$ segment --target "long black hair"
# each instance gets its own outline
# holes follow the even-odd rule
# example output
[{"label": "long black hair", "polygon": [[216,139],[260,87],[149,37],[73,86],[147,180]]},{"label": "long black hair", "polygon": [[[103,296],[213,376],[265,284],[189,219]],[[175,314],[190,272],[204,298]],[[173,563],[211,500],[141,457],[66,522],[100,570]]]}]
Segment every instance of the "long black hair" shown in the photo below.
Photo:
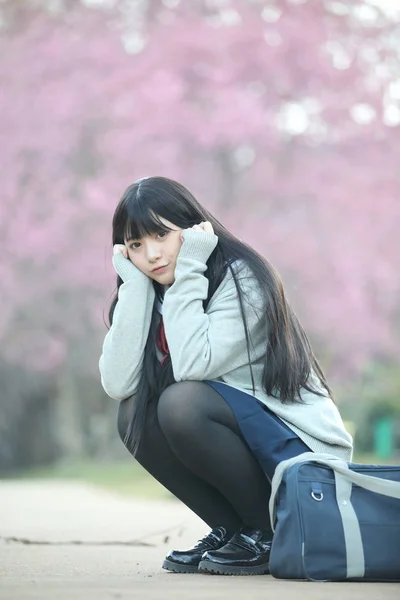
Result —
[{"label": "long black hair", "polygon": [[[160,216],[183,230],[203,221],[210,221],[218,238],[218,244],[208,260],[205,275],[209,282],[208,298],[203,303],[204,310],[229,269],[235,282],[239,299],[246,338],[253,392],[255,388],[250,358],[250,341],[245,315],[244,304],[246,298],[232,264],[238,260],[243,261],[251,270],[265,296],[265,362],[262,379],[262,385],[265,392],[279,398],[282,403],[302,402],[301,389],[325,395],[310,383],[311,370],[316,373],[327,393],[332,396],[325,377],[313,353],[308,339],[299,321],[287,300],[280,276],[270,263],[256,251],[233,235],[209,212],[205,209],[183,185],[165,177],[148,177],[135,182],[128,187],[115,210],[112,226],[112,244],[124,244],[125,239],[135,239],[167,229],[159,220]],[[169,354],[161,367],[156,355],[157,309],[154,302],[152,322],[146,345],[139,384],[134,394],[133,410],[125,441],[134,455],[138,447],[145,421],[148,402],[156,402],[163,390],[174,382],[171,359]],[[116,293],[109,310],[109,321],[111,326],[122,280],[118,275]],[[153,280],[156,296],[161,297],[163,292],[159,284]]]}]

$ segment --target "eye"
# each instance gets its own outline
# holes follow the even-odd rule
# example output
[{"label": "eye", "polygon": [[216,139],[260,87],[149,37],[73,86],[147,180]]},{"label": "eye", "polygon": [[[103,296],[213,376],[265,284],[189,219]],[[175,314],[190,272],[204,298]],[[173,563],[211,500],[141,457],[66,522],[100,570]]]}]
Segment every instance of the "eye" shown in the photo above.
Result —
[{"label": "eye", "polygon": [[130,244],[130,248],[133,250],[138,249],[140,246],[141,245],[140,242],[134,242]]},{"label": "eye", "polygon": [[157,237],[161,239],[165,238],[168,234],[169,232],[165,230],[164,230],[162,231],[161,231],[157,233]]}]

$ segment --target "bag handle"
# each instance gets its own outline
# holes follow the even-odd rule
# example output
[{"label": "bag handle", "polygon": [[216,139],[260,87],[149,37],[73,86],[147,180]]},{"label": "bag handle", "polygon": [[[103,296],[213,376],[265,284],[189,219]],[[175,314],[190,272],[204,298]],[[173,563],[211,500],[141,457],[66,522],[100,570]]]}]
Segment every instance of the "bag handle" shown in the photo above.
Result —
[{"label": "bag handle", "polygon": [[313,462],[327,466],[335,472],[340,474],[349,482],[354,483],[361,487],[370,491],[390,497],[400,499],[400,482],[393,481],[363,474],[353,472],[348,467],[348,463],[333,455],[320,453],[307,452],[290,459],[280,462],[275,471],[271,485],[272,489],[269,505],[270,518],[273,531],[276,518],[276,495],[284,474],[286,470],[295,464],[305,462]]}]

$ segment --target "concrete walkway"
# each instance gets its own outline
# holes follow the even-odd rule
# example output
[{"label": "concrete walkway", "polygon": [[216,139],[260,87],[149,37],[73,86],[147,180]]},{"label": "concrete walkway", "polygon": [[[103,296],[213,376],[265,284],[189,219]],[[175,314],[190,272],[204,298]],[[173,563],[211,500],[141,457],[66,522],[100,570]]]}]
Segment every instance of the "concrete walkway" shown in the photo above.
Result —
[{"label": "concrete walkway", "polygon": [[27,599],[56,600],[153,599],[244,599],[281,598],[285,600],[328,600],[339,598],[343,600],[400,600],[400,584],[314,583],[276,580],[269,576],[237,577],[224,577],[201,575],[184,575],[165,572],[160,566],[167,550],[172,547],[183,548],[190,545],[207,531],[207,527],[179,502],[140,500],[117,495],[81,483],[45,481],[37,482],[0,482],[0,600],[23,600]]}]

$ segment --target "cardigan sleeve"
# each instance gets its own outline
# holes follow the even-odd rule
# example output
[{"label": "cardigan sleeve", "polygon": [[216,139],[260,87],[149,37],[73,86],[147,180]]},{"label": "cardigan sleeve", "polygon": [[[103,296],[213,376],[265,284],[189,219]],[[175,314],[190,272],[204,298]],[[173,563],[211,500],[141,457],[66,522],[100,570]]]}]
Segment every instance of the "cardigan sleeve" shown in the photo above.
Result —
[{"label": "cardigan sleeve", "polygon": [[142,273],[128,260],[121,255],[116,255],[113,259],[114,265],[123,282],[118,291],[118,301],[115,308],[112,325],[105,337],[99,364],[102,385],[107,394],[112,398],[118,400],[123,400],[134,393],[138,384],[143,361],[144,352],[150,327],[155,294],[151,279]]},{"label": "cardigan sleeve", "polygon": [[[175,381],[215,379],[241,366],[248,364],[247,344],[238,293],[232,273],[228,270],[227,274],[211,299],[206,313],[203,308],[203,301],[208,295],[208,281],[204,274],[206,270],[207,252],[200,247],[203,241],[201,237],[204,233],[196,232],[196,240],[190,240],[185,249],[183,245],[177,261],[174,284],[168,289],[164,297],[163,312],[165,331],[170,353]],[[250,360],[255,358],[251,353],[252,343],[259,348],[261,337],[267,335],[260,322],[264,317],[264,302],[257,282],[250,269],[243,263],[234,267],[243,295],[243,304],[250,341]],[[204,247],[208,243],[204,237]]]}]

